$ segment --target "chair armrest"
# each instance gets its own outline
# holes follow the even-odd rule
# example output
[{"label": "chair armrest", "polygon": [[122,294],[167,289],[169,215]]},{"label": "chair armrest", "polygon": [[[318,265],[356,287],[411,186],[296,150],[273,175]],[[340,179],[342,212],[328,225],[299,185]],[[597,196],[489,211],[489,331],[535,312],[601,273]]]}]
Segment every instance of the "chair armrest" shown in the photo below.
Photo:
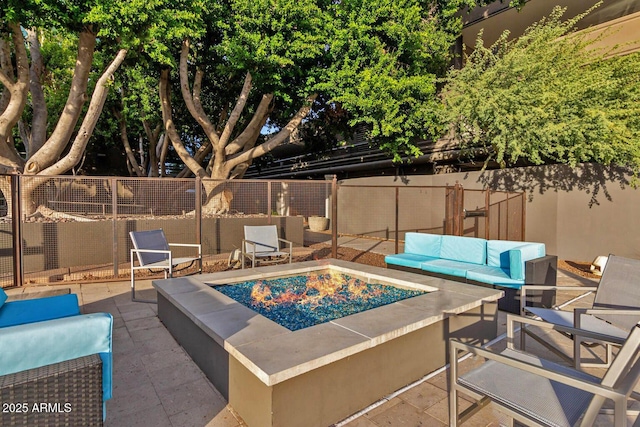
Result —
[{"label": "chair armrest", "polygon": [[198,248],[200,251],[201,249],[201,244],[197,244],[181,243],[168,243],[169,246],[180,247],[191,247]]},{"label": "chair armrest", "polygon": [[552,286],[542,285],[528,285],[526,284],[521,287],[522,290],[554,290],[573,291],[571,290],[578,291],[584,291],[593,292],[597,290],[597,287],[585,286],[556,286],[550,285]]},{"label": "chair armrest", "polygon": [[282,238],[278,238],[279,242],[285,243],[289,248],[289,252],[293,251],[292,250],[292,246],[294,244],[290,241]]},{"label": "chair armrest", "polygon": [[[574,325],[578,328],[580,328],[581,322],[581,317],[584,315],[595,316],[599,315],[603,316],[629,316],[640,317],[640,309],[624,309],[602,308],[575,308],[573,314],[574,312]],[[606,318],[600,320],[607,321]],[[623,330],[625,328],[620,328]]]},{"label": "chair armrest", "polygon": [[587,314],[590,315],[606,314],[621,315],[627,315],[636,316],[640,315],[640,309],[620,309],[598,308],[576,308],[573,312],[577,315]]},{"label": "chair armrest", "polygon": [[553,255],[547,255],[542,257],[532,259],[525,261],[525,284],[542,285],[547,285],[552,286],[556,284],[557,280],[557,256]]},{"label": "chair armrest", "polygon": [[138,249],[132,248],[131,251],[131,253],[158,253],[171,254],[171,251],[169,250],[165,250],[145,249]]},{"label": "chair armrest", "polygon": [[600,341],[622,344],[624,341],[619,338],[604,334],[578,328],[563,326],[524,316],[507,313],[507,347],[513,349],[516,329],[514,324],[518,323],[522,325],[530,325],[542,328],[561,332]]},{"label": "chair armrest", "polygon": [[546,367],[542,367],[485,349],[460,342],[454,339],[450,339],[450,357],[451,365],[456,367],[451,369],[452,381],[457,381],[457,360],[459,351],[465,351],[496,362],[533,374],[594,394],[611,399],[618,400],[626,397],[626,395],[612,388],[552,369],[552,365],[545,364]]},{"label": "chair armrest", "polygon": [[197,243],[168,243],[169,247],[176,247],[193,248],[197,248],[198,258],[202,258],[202,245]]},{"label": "chair armrest", "polygon": [[243,246],[244,249],[244,244],[247,243],[253,247],[253,249],[252,253],[255,253],[255,249],[257,245],[266,246],[264,247],[272,248],[274,251],[280,249],[276,247],[275,247],[262,243],[244,239],[242,240]]},{"label": "chair armrest", "polygon": [[536,285],[528,285],[524,284],[520,289],[520,314],[524,313],[526,307],[527,295],[527,291],[576,291],[588,293],[597,291],[597,287],[568,286],[558,286]]}]

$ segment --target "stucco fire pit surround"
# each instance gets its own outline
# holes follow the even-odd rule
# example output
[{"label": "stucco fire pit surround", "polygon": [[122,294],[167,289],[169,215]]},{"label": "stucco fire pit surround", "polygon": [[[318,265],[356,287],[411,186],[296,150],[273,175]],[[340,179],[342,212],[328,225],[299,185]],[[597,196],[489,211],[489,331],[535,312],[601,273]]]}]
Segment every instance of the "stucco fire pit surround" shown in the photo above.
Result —
[{"label": "stucco fire pit surround", "polygon": [[[170,332],[249,426],[328,426],[341,420],[446,364],[447,342],[451,336],[469,342],[484,343],[497,335],[497,300],[503,295],[500,291],[422,275],[330,259],[160,280],[152,282],[158,293],[158,316]],[[369,283],[382,283],[398,287],[424,290],[428,293],[295,331],[289,330],[215,290],[215,286],[253,280],[301,275],[328,270],[356,277]]]}]

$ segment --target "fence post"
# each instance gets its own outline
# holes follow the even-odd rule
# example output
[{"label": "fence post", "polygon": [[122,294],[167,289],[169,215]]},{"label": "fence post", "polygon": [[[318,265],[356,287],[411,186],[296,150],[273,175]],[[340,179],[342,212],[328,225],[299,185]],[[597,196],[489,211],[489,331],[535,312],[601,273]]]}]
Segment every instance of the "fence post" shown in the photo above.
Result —
[{"label": "fence post", "polygon": [[332,207],[331,226],[332,232],[332,257],[337,259],[337,253],[338,241],[337,237],[338,229],[337,223],[338,219],[338,214],[337,201],[338,193],[337,176],[333,174],[332,185]]},{"label": "fence post", "polygon": [[463,225],[464,217],[463,211],[464,207],[464,189],[460,183],[456,182],[454,186],[454,209],[453,216],[454,220],[453,229],[453,235],[460,236],[464,235],[464,223]]},{"label": "fence post", "polygon": [[118,178],[111,178],[112,208],[113,219],[112,220],[112,224],[113,254],[113,273],[114,277],[118,277],[119,271],[118,248],[118,230],[117,217],[118,195],[117,188]]},{"label": "fence post", "polygon": [[200,177],[196,176],[195,181],[195,190],[194,195],[195,199],[194,201],[195,219],[196,223],[195,225],[196,239],[196,243],[201,244],[202,236],[202,185]]},{"label": "fence post", "polygon": [[485,214],[484,218],[485,224],[485,239],[489,240],[490,236],[490,191],[492,190],[486,189],[485,192]]},{"label": "fence post", "polygon": [[271,180],[267,181],[267,207],[268,225],[272,224],[272,216],[271,212],[272,208],[272,191]]},{"label": "fence post", "polygon": [[13,269],[14,285],[19,286],[23,286],[23,261],[22,238],[22,229],[21,188],[21,176],[16,174],[10,175],[11,192],[12,220],[13,250]]},{"label": "fence post", "polygon": [[521,224],[522,229],[522,233],[521,235],[522,241],[526,241],[525,235],[526,227],[526,196],[525,198],[526,193],[522,192],[521,194],[522,202]]},{"label": "fence post", "polygon": [[399,253],[399,188],[400,187],[396,186],[395,191],[395,253]]}]

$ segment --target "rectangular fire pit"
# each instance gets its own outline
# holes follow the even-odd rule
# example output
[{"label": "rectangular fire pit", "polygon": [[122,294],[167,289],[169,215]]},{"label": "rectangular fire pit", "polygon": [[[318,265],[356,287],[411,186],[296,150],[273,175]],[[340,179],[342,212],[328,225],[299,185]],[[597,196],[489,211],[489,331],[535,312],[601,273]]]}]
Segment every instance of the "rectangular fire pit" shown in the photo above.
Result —
[{"label": "rectangular fire pit", "polygon": [[[322,260],[153,281],[158,293],[158,317],[249,426],[327,426],[339,421],[446,364],[446,344],[450,336],[476,343],[486,342],[497,335],[497,301],[502,295],[501,291],[459,283],[438,278],[335,260]],[[270,320],[244,305],[217,291],[214,287],[253,280],[270,280],[289,276],[327,274],[326,272],[343,274],[362,281],[426,293],[312,326],[293,331]]]}]

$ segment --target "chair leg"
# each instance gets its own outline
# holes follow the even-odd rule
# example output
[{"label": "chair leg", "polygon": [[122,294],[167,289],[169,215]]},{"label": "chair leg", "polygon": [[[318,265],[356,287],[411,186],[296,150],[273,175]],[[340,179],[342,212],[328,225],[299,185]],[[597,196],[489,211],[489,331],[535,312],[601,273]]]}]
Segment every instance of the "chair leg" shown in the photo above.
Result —
[{"label": "chair leg", "polygon": [[457,400],[458,398],[456,388],[451,386],[450,388],[449,401],[449,427],[457,427],[458,423],[458,415]]}]

